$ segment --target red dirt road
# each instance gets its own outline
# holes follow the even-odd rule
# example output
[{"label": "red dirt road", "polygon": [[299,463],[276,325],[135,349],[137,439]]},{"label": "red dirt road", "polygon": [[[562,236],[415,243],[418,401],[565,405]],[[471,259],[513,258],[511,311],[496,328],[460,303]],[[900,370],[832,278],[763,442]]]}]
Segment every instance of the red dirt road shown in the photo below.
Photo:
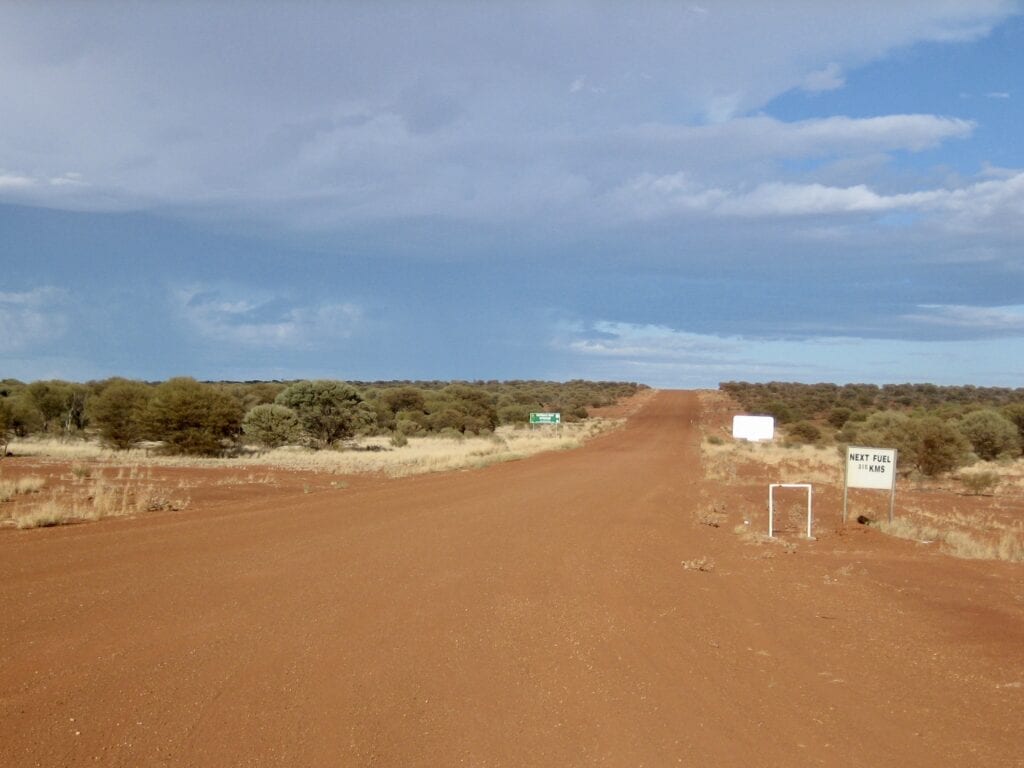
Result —
[{"label": "red dirt road", "polygon": [[[0,766],[858,766],[1024,766],[1024,588],[1020,566],[930,556],[865,529],[831,530],[787,555],[782,547],[746,544],[727,526],[699,525],[697,511],[710,498],[731,498],[701,480],[697,395],[662,391],[633,416],[625,429],[596,439],[582,449],[474,471],[390,481],[359,481],[343,492],[275,493],[167,514],[44,530],[0,532]],[[708,571],[682,566],[703,557]]]}]

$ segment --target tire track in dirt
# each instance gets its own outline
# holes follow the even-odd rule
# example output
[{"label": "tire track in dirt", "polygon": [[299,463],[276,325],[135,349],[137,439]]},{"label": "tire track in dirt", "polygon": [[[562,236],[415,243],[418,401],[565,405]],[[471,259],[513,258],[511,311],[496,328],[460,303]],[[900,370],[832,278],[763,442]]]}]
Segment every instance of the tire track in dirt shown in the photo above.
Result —
[{"label": "tire track in dirt", "polygon": [[[0,765],[247,766],[865,765],[1018,764],[1020,691],[991,684],[1020,679],[1021,659],[993,639],[1020,625],[1020,608],[1000,614],[974,640],[997,653],[948,664],[957,649],[955,628],[892,589],[890,571],[836,585],[829,575],[852,561],[841,542],[768,558],[730,533],[695,523],[702,497],[696,394],[661,392],[630,418],[627,428],[595,439],[582,449],[466,472],[359,484],[344,493],[295,495],[152,518],[0,536]],[[685,569],[681,561],[704,556],[715,563],[710,573]]]}]

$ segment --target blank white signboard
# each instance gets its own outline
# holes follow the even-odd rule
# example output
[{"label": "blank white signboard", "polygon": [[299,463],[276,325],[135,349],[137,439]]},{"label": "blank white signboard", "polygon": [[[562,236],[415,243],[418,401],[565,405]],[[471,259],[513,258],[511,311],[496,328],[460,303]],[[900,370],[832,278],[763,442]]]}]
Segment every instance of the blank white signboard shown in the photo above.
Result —
[{"label": "blank white signboard", "polygon": [[733,428],[732,433],[734,438],[752,441],[772,440],[774,435],[774,418],[770,416],[735,415],[733,419]]}]

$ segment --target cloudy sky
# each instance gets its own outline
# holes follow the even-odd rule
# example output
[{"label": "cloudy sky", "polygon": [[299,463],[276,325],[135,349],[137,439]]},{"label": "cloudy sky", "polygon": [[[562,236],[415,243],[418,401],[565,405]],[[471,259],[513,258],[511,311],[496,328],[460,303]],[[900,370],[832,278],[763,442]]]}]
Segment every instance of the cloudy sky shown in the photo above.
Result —
[{"label": "cloudy sky", "polygon": [[715,386],[722,380],[1024,384],[1024,6],[996,0],[869,2],[330,2],[94,2],[8,2],[0,5],[0,377],[89,379],[115,375],[136,377],[417,379],[601,378],[679,387]]}]

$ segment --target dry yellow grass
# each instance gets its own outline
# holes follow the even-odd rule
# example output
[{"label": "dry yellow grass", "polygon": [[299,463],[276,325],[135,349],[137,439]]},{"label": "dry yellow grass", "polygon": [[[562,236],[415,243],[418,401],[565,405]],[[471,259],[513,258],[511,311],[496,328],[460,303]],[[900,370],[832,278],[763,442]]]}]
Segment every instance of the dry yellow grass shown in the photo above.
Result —
[{"label": "dry yellow grass", "polygon": [[702,462],[705,477],[713,480],[736,481],[739,469],[744,465],[763,468],[765,476],[770,474],[781,481],[832,484],[842,483],[843,464],[834,447],[818,447],[807,445],[787,447],[774,443],[752,443],[744,441],[735,441],[730,438],[717,443],[701,442]]},{"label": "dry yellow grass", "polygon": [[90,442],[65,443],[53,440],[22,440],[11,444],[10,452],[20,456],[34,456],[66,461],[86,461],[111,464],[129,467],[129,479],[133,479],[151,466],[186,467],[262,467],[317,471],[337,474],[382,473],[395,477],[430,472],[482,467],[494,463],[522,458],[542,452],[575,448],[591,437],[622,425],[622,420],[590,419],[586,421],[562,425],[559,429],[517,429],[504,426],[489,436],[472,436],[459,439],[447,437],[409,437],[407,446],[393,447],[388,437],[362,438],[344,450],[313,450],[295,447],[249,452],[238,457],[221,459],[169,456],[161,456],[146,448],[115,451]]},{"label": "dry yellow grass", "polygon": [[[55,489],[44,499],[26,508],[16,508],[9,513],[5,523],[20,528],[48,527],[75,521],[92,521],[106,518],[127,516],[150,511],[179,510],[188,506],[189,499],[153,484],[139,481],[110,481],[100,468],[87,474],[73,474],[70,484]],[[31,483],[38,488],[40,483]]]},{"label": "dry yellow grass", "polygon": [[939,543],[944,551],[956,557],[968,559],[1001,560],[1011,562],[1024,562],[1024,537],[1021,530],[1006,530],[996,539],[985,535],[985,531],[971,530],[951,527],[954,523],[932,525],[901,516],[891,523],[884,521],[878,524],[879,529],[890,535],[923,543]]},{"label": "dry yellow grass", "polygon": [[37,493],[41,491],[46,482],[44,478],[36,476],[25,476],[14,480],[6,481],[0,481],[0,502],[8,501],[15,496]]},{"label": "dry yellow grass", "polygon": [[12,519],[15,526],[20,529],[57,526],[70,522],[75,518],[75,514],[51,500],[38,505],[27,511],[16,514]]}]

